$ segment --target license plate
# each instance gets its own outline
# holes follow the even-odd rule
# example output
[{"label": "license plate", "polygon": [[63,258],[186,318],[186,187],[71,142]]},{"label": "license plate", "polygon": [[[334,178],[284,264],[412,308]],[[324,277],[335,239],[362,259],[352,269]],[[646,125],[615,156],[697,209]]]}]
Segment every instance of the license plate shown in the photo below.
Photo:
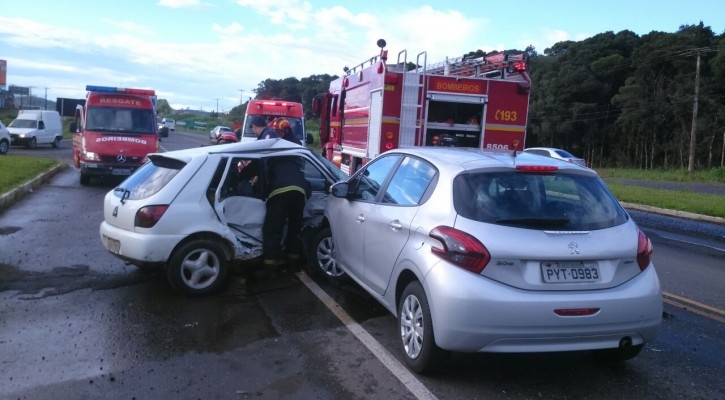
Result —
[{"label": "license plate", "polygon": [[115,254],[119,254],[120,252],[120,241],[115,239],[110,238],[106,238],[106,246],[109,251]]},{"label": "license plate", "polygon": [[580,262],[542,262],[541,267],[543,278],[546,283],[559,283],[582,282],[595,282],[600,281],[601,277],[597,266],[590,263]]},{"label": "license plate", "polygon": [[113,169],[112,171],[112,175],[124,175],[122,176],[130,175],[131,171],[128,169]]}]

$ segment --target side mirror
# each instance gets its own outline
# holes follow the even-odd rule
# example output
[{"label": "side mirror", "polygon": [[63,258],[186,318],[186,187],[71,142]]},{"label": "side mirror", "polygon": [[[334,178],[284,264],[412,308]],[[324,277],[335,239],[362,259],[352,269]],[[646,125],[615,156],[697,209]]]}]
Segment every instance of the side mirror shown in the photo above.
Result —
[{"label": "side mirror", "polygon": [[69,127],[69,132],[72,133],[76,133],[77,129],[77,125],[76,122],[72,121],[74,122],[70,122]]},{"label": "side mirror", "polygon": [[349,183],[347,182],[338,182],[334,184],[333,184],[330,190],[331,195],[335,197],[341,198],[345,198],[347,196],[349,187]]},{"label": "side mirror", "polygon": [[309,145],[314,143],[314,137],[313,135],[308,133],[307,135],[306,133],[306,143]]}]

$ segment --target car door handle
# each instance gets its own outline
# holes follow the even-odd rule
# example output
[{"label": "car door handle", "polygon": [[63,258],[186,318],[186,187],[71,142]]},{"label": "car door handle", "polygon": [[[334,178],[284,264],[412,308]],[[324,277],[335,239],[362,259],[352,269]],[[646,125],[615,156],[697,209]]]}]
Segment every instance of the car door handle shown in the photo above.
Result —
[{"label": "car door handle", "polygon": [[362,215],[358,215],[356,219],[356,222],[361,223],[365,222],[365,218],[364,215],[360,214]]},{"label": "car door handle", "polygon": [[390,222],[390,226],[392,230],[396,231],[400,231],[402,228],[403,227],[399,220],[395,220]]}]

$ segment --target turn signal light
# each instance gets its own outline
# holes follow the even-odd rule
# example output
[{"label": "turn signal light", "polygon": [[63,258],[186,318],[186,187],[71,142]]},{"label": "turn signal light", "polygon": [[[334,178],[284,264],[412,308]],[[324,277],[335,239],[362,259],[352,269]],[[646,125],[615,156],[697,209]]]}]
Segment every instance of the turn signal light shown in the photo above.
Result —
[{"label": "turn signal light", "polygon": [[432,246],[431,251],[439,257],[459,267],[478,274],[481,273],[492,257],[486,248],[478,239],[467,233],[448,226],[438,226],[429,233],[430,237],[439,241],[441,247]]}]

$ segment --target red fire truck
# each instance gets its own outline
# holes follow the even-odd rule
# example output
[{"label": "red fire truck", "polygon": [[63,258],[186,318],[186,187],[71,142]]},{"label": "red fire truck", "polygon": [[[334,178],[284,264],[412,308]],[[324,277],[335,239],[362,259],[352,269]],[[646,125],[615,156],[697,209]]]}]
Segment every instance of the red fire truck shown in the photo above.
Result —
[{"label": "red fire truck", "polygon": [[75,167],[80,169],[80,184],[85,185],[89,184],[92,177],[112,176],[128,176],[145,162],[147,154],[158,151],[159,145],[155,108],[156,97],[154,90],[121,88],[88,85],[85,105],[78,105],[70,129],[73,134],[73,159]]},{"label": "red fire truck", "polygon": [[502,53],[481,57],[461,57],[428,66],[426,51],[418,54],[414,68],[409,67],[406,49],[400,52],[395,63],[388,63],[388,52],[382,39],[378,43],[380,54],[351,69],[346,69],[346,75],[331,82],[329,91],[316,97],[313,102],[313,114],[320,117],[320,138],[323,154],[350,175],[362,165],[382,152],[401,146],[455,146],[505,150],[524,149],[529,97],[531,83],[526,70],[525,55],[506,55]]}]

